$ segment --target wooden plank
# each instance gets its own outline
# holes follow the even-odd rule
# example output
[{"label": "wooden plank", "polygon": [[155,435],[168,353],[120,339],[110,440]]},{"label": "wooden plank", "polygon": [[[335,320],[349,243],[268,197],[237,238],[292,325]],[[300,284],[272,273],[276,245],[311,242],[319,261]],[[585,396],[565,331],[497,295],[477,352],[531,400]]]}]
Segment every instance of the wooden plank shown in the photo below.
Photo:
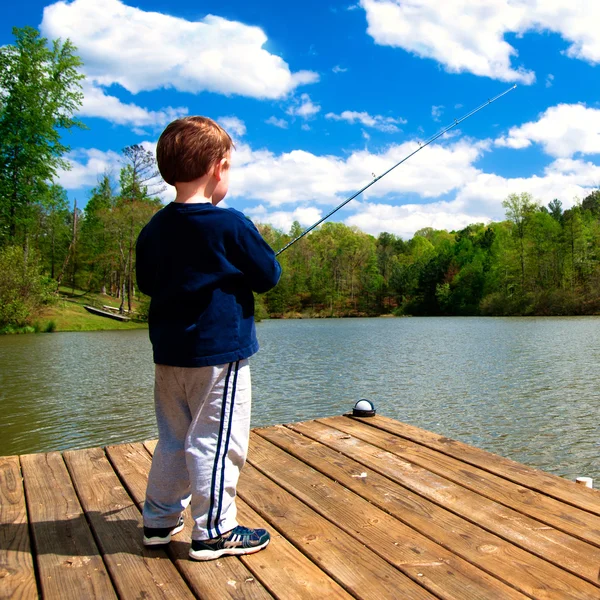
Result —
[{"label": "wooden plank", "polygon": [[36,583],[27,520],[26,504],[19,461],[17,456],[0,457],[0,599],[27,600],[39,598]]},{"label": "wooden plank", "polygon": [[351,596],[281,535],[271,528],[270,524],[262,518],[244,502],[237,498],[238,518],[243,525],[255,528],[265,528],[271,532],[271,541],[267,550],[240,558],[254,575],[271,593],[275,597],[282,600],[304,600],[311,598],[338,600],[352,600]]},{"label": "wooden plank", "polygon": [[[256,579],[262,583],[274,597],[284,600],[303,600],[307,598],[350,599],[351,597],[340,586],[327,576],[313,563],[282,536],[275,531],[271,531],[271,541],[267,550],[248,556],[242,556],[240,559],[252,573]],[[271,529],[269,524],[245,503],[241,498],[237,498],[238,518],[239,522],[249,527]],[[153,444],[147,443],[152,448]]]},{"label": "wooden plank", "polygon": [[[600,581],[600,549],[479,495],[368,443],[340,431],[315,422],[290,424],[289,428],[323,444],[388,478],[392,481],[469,521],[591,582],[598,585]],[[387,503],[394,496],[391,492],[383,490],[383,485],[378,496]],[[300,439],[297,444],[303,449],[306,442]]]},{"label": "wooden plank", "polygon": [[545,495],[433,450],[353,419],[341,416],[318,421],[361,439],[399,456],[409,462],[416,464],[479,494],[589,543],[600,546],[600,517]]},{"label": "wooden plank", "polygon": [[95,599],[117,599],[113,587],[78,500],[62,457],[58,451],[46,454],[34,454],[21,456],[21,460],[31,529],[34,542],[41,590],[44,597],[64,600]]},{"label": "wooden plank", "polygon": [[571,481],[522,464],[456,440],[434,433],[382,416],[367,419],[361,419],[364,423],[381,429],[425,446],[514,482],[600,516],[600,490],[579,486]]},{"label": "wooden plank", "polygon": [[65,452],[64,457],[79,498],[103,556],[120,599],[157,599],[166,600],[172,598],[190,599],[194,597],[173,564],[162,550],[144,548],[142,544],[142,523],[141,514],[121,484],[102,450],[98,448]]},{"label": "wooden plank", "polygon": [[[214,599],[268,599],[273,598],[251,572],[236,557],[206,562],[197,562],[189,559],[188,554],[193,523],[187,510],[185,529],[171,541],[166,550],[185,578],[189,586],[198,597]],[[152,459],[142,444],[123,444],[107,447],[106,452],[115,469],[126,486],[130,495],[141,510],[145,499],[147,480]]]},{"label": "wooden plank", "polygon": [[326,518],[435,595],[446,600],[521,598],[525,596],[435,543],[330,479],[253,433],[249,462],[267,476],[275,481],[316,512]]},{"label": "wooden plank", "polygon": [[[567,599],[582,598],[588,599],[597,598],[600,594],[599,588],[519,548],[407,490],[399,487],[387,478],[319,443],[283,427],[272,427],[254,432],[336,481],[444,547],[529,596],[542,599],[553,598]],[[380,457],[380,463],[386,463],[386,457]]]},{"label": "wooden plank", "polygon": [[250,464],[246,464],[241,474],[238,495],[267,521],[325,572],[359,600],[407,600],[426,599],[431,600],[435,597],[340,529],[316,513],[257,470]]}]

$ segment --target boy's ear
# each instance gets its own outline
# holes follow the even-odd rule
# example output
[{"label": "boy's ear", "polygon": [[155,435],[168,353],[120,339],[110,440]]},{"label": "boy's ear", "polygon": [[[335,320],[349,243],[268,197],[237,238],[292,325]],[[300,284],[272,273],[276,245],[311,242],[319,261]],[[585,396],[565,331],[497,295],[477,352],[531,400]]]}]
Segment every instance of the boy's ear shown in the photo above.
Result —
[{"label": "boy's ear", "polygon": [[216,162],[213,169],[213,173],[218,182],[222,176],[222,172],[229,168],[229,160],[225,157]]}]

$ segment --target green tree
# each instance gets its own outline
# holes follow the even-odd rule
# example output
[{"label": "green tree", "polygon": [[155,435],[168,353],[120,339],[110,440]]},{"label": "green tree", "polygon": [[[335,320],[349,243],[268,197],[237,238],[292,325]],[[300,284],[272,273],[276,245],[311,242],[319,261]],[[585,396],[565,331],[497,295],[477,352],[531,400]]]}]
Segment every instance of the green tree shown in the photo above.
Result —
[{"label": "green tree", "polygon": [[552,217],[559,222],[563,221],[562,220],[563,214],[562,202],[558,199],[553,199],[548,205],[548,209]]},{"label": "green tree", "polygon": [[44,270],[51,278],[55,279],[61,266],[65,260],[71,239],[72,225],[72,216],[69,208],[66,190],[59,185],[53,184],[48,187],[47,196],[42,203],[37,205],[37,219],[34,228],[34,245],[40,253]]},{"label": "green tree", "polygon": [[49,47],[46,39],[41,37],[38,31],[30,27],[12,29],[16,44],[0,47],[0,243],[23,244],[27,252],[28,236],[33,217],[33,205],[46,201],[48,183],[53,180],[59,168],[68,169],[70,164],[63,158],[69,147],[62,143],[61,133],[84,125],[74,115],[81,105],[83,98],[80,83],[83,77],[79,70],[82,63],[75,53],[75,47],[68,41],[55,40]]},{"label": "green tree", "polygon": [[91,191],[84,213],[80,229],[80,239],[82,258],[87,276],[87,280],[83,288],[107,293],[110,288],[111,274],[114,269],[114,261],[111,255],[108,233],[104,225],[104,217],[115,207],[116,201],[115,186],[110,173],[105,172],[99,179],[97,184]]},{"label": "green tree", "polygon": [[27,324],[45,302],[49,301],[52,295],[51,283],[42,273],[37,253],[32,251],[26,254],[21,246],[6,246],[0,250],[0,329],[10,325],[21,327]]},{"label": "green tree", "polygon": [[600,215],[600,190],[595,190],[584,198],[581,204],[581,209],[590,211],[597,219]]},{"label": "green tree", "polygon": [[521,281],[522,291],[525,292],[526,282],[526,269],[525,265],[526,261],[526,237],[527,225],[531,216],[536,210],[538,205],[535,203],[531,194],[525,192],[520,194],[510,194],[502,204],[506,211],[506,216],[514,224],[514,235],[516,239],[518,248],[519,262],[521,273]]},{"label": "green tree", "polygon": [[120,173],[120,191],[111,219],[113,226],[118,249],[118,255],[120,268],[121,302],[120,309],[123,313],[125,300],[127,298],[129,312],[132,312],[132,300],[134,292],[134,284],[135,270],[134,257],[135,241],[145,223],[161,207],[161,202],[158,196],[165,188],[157,168],[154,154],[140,145],[133,145],[124,148],[122,152],[125,163]]}]

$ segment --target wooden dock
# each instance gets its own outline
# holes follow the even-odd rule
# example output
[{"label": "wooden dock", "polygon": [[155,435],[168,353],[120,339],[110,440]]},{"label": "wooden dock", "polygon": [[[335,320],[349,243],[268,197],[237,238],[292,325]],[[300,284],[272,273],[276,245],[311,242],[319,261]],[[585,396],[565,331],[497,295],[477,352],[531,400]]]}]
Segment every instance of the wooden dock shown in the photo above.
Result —
[{"label": "wooden dock", "polygon": [[521,599],[600,599],[600,493],[444,437],[383,417],[360,419],[343,416],[253,430],[248,462],[240,479],[238,509],[241,524],[265,527],[273,533],[270,547],[257,554],[202,563],[188,560],[191,519],[166,549],[143,548],[141,510],[154,442],[126,444],[90,449],[0,458],[0,597],[15,599],[43,598],[48,600],[91,599],[319,599],[412,600],[423,599],[484,600]]}]

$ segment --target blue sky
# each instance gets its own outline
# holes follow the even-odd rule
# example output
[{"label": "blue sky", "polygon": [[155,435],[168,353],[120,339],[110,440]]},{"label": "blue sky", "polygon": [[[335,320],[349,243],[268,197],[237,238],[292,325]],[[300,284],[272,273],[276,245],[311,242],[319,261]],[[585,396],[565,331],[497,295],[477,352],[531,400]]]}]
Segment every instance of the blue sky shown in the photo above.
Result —
[{"label": "blue sky", "polygon": [[[117,0],[78,0],[52,3],[29,0],[3,7],[0,44],[12,43],[12,26],[34,25],[48,38],[71,38],[84,62],[85,99],[80,116],[90,129],[67,135],[72,170],[60,174],[60,182],[80,206],[85,205],[91,188],[106,169],[118,175],[122,147],[142,143],[152,150],[165,124],[179,116],[198,113],[216,119],[227,128],[236,142],[228,203],[255,220],[287,231],[294,220],[308,226],[452,121],[516,83],[516,89],[413,157],[331,218],[373,234],[386,231],[408,238],[423,227],[452,230],[473,223],[504,219],[503,200],[511,193],[529,192],[543,205],[558,197],[566,208],[600,186],[600,4],[579,0],[567,3],[556,0],[387,0],[282,2],[278,0],[174,2],[146,0],[125,4]],[[172,188],[165,193],[165,202],[173,198]]]}]

